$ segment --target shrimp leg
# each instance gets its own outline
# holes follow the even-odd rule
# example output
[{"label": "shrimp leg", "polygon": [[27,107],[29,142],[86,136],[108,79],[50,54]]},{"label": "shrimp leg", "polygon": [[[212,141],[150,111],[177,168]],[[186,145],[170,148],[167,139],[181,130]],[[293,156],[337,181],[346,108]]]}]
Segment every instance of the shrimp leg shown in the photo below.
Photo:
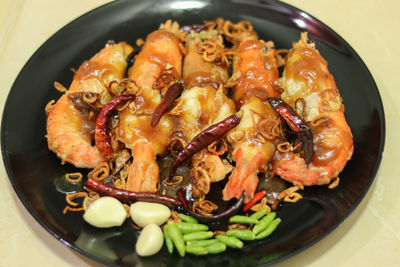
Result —
[{"label": "shrimp leg", "polygon": [[67,93],[62,96],[48,114],[47,119],[47,139],[49,149],[56,153],[59,158],[76,166],[82,168],[95,168],[100,162],[104,160],[96,146],[92,146],[93,133],[95,121],[89,118],[90,107],[78,96],[85,94],[98,95],[97,104],[101,106],[109,101],[111,97],[107,90],[107,86],[114,81],[119,82],[123,77],[127,65],[126,61],[127,57],[132,50],[130,46],[125,43],[114,44],[110,43],[103,49],[89,60],[83,63],[76,72],[71,85]]},{"label": "shrimp leg", "polygon": [[148,35],[145,43],[138,55],[135,58],[134,64],[128,73],[130,79],[137,87],[134,92],[136,96],[135,101],[131,103],[134,106],[122,110],[119,114],[120,121],[118,125],[117,132],[118,140],[125,144],[126,147],[132,150],[133,162],[129,169],[127,185],[127,190],[145,192],[156,192],[158,181],[158,166],[156,162],[156,155],[162,154],[165,150],[168,144],[169,137],[172,133],[174,127],[174,123],[171,117],[166,114],[161,118],[158,124],[154,127],[151,126],[152,115],[155,109],[160,102],[162,93],[167,89],[169,85],[180,79],[182,64],[181,40],[179,37],[179,25],[170,21],[160,27],[162,28]]},{"label": "shrimp leg", "polygon": [[236,105],[243,113],[240,124],[228,134],[228,140],[233,148],[233,158],[236,162],[236,167],[231,174],[227,183],[223,191],[223,199],[228,200],[232,198],[239,198],[244,190],[246,194],[245,202],[249,201],[253,196],[258,184],[258,172],[265,172],[275,153],[276,147],[273,139],[280,138],[280,132],[275,130],[279,129],[280,121],[278,114],[271,108],[267,101],[268,97],[279,96],[273,85],[278,79],[278,71],[277,64],[275,60],[275,52],[272,43],[265,43],[256,39],[255,35],[247,34],[248,37],[243,38],[236,52],[238,56],[234,59],[234,74],[240,76],[234,88],[234,96]]},{"label": "shrimp leg", "polygon": [[290,53],[280,82],[284,91],[280,97],[300,114],[310,129],[313,136],[313,155],[311,163],[307,165],[304,159],[291,151],[287,152],[277,152],[273,167],[276,173],[283,179],[293,183],[299,183],[306,186],[327,184],[341,172],[353,153],[353,140],[351,131],[344,117],[344,106],[334,79],[327,67],[327,63],[321,56],[313,43],[308,43],[307,33],[303,32],[299,41],[295,43]]}]

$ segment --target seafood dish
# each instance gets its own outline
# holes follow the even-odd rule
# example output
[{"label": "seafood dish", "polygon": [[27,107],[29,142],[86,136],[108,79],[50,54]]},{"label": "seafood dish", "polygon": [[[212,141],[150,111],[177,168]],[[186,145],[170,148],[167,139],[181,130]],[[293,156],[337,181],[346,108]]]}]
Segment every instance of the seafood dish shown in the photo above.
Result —
[{"label": "seafood dish", "polygon": [[[305,186],[325,186],[331,189],[339,186],[339,175],[353,155],[353,137],[345,118],[343,102],[333,76],[328,69],[328,64],[304,31],[290,48],[277,48],[272,40],[261,40],[249,21],[234,22],[220,18],[199,25],[182,25],[169,20],[133,45],[123,42],[109,41],[104,48],[74,71],[74,77],[68,89],[56,81],[53,85],[63,94],[57,101],[53,100],[46,105],[48,147],[64,163],[73,165],[83,171],[65,174],[65,179],[72,184],[83,182],[81,190],[65,194],[66,206],[63,213],[83,212],[83,219],[92,226],[101,228],[118,227],[128,221],[140,234],[136,243],[136,253],[143,257],[154,255],[164,247],[171,253],[201,255],[222,253],[228,249],[242,249],[248,242],[268,238],[280,226],[279,206],[300,201]],[[225,204],[220,207],[213,201],[216,197]]]}]

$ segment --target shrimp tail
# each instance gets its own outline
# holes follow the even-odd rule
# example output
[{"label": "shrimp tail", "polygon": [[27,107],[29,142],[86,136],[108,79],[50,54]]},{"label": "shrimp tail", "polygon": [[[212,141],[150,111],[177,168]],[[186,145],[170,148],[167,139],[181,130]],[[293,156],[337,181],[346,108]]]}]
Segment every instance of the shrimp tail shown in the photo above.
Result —
[{"label": "shrimp tail", "polygon": [[137,142],[134,146],[132,151],[133,155],[133,161],[129,169],[128,178],[126,188],[126,190],[130,191],[139,192],[156,192],[157,188],[159,172],[159,168],[155,159],[154,149],[153,151],[152,145],[146,142]]},{"label": "shrimp tail", "polygon": [[248,202],[253,196],[258,184],[258,175],[257,177],[258,170],[262,163],[263,159],[261,153],[257,153],[251,160],[245,158],[242,148],[238,148],[235,155],[236,161],[236,167],[233,171],[229,178],[229,180],[225,187],[223,191],[223,200],[227,201],[233,198],[239,198],[244,191],[246,194],[245,202]]}]

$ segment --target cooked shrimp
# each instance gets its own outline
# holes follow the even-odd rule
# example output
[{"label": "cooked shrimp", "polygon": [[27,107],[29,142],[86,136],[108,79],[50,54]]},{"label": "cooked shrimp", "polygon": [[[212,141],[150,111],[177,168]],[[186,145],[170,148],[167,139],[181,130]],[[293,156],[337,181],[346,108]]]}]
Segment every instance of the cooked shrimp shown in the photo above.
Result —
[{"label": "cooked shrimp", "polygon": [[234,95],[236,104],[243,113],[240,124],[228,134],[228,140],[231,144],[233,148],[233,157],[236,162],[236,167],[233,171],[223,191],[223,199],[228,200],[235,197],[239,199],[243,191],[247,192],[245,202],[252,198],[257,187],[258,183],[258,172],[264,172],[268,169],[268,165],[273,158],[276,148],[274,139],[280,137],[280,133],[279,129],[280,121],[279,117],[266,101],[268,97],[277,96],[278,94],[273,85],[277,80],[279,75],[277,65],[275,59],[275,51],[271,43],[265,43],[259,40],[249,39],[243,39],[236,53],[238,54],[234,61],[234,75],[240,76],[234,88]]},{"label": "cooked shrimp", "polygon": [[[156,155],[162,154],[165,150],[167,146],[174,127],[174,122],[170,116],[164,115],[155,127],[151,127],[151,121],[154,110],[160,102],[162,93],[168,86],[179,79],[181,75],[182,61],[182,54],[180,47],[182,41],[175,33],[179,32],[179,24],[168,21],[161,29],[149,34],[141,51],[135,58],[134,64],[129,71],[129,79],[133,81],[139,89],[135,91],[136,96],[135,100],[126,108],[119,113],[120,121],[116,132],[119,140],[133,151],[134,165],[138,166],[142,169],[156,168],[157,170],[153,170],[148,172],[137,171],[137,167],[131,167],[128,177],[128,185],[143,184],[151,185],[153,186],[135,187],[127,186],[128,191],[138,189],[153,192],[157,190],[156,186],[158,182],[158,167],[156,163]],[[138,142],[142,143],[143,149],[134,149]],[[146,157],[140,154],[146,152]],[[149,176],[143,177],[144,173]]]},{"label": "cooked shrimp", "polygon": [[158,176],[159,169],[157,163],[154,159],[154,152],[152,147],[150,143],[144,142],[138,142],[134,145],[132,153],[134,157],[133,161],[129,169],[129,173],[134,179],[128,179],[126,186],[132,191],[139,192],[154,192],[157,187],[158,179],[151,179]]},{"label": "cooked shrimp", "polygon": [[[184,60],[183,77],[187,89],[183,92],[181,97],[177,100],[177,106],[179,122],[179,128],[184,129],[186,142],[188,142],[203,130],[212,124],[221,121],[235,112],[234,102],[224,95],[223,86],[228,80],[228,74],[229,64],[224,56],[224,48],[222,44],[222,38],[216,30],[211,31],[202,31],[199,33],[191,33],[188,35],[187,50],[187,54]],[[231,171],[232,167],[226,160],[223,161],[220,157],[204,148],[193,156],[192,161],[191,175],[193,178],[193,196],[200,197],[209,192],[210,187],[210,183],[222,180]],[[172,113],[176,113],[173,109]]]},{"label": "cooked shrimp", "polygon": [[58,157],[65,161],[70,163],[77,167],[86,168],[95,168],[103,159],[96,147],[92,145],[92,132],[96,123],[89,118],[89,108],[82,100],[75,97],[78,92],[98,94],[100,103],[107,102],[111,97],[106,89],[111,81],[118,81],[122,79],[127,65],[126,60],[127,56],[133,49],[125,43],[114,44],[110,43],[88,61],[84,62],[76,72],[68,92],[61,97],[50,111],[47,118],[47,137],[49,149],[56,153]]},{"label": "cooked shrimp", "polygon": [[307,166],[304,159],[290,151],[285,153],[278,152],[274,164],[275,172],[283,179],[293,183],[300,183],[307,186],[327,184],[342,171],[347,161],[351,158],[353,151],[353,140],[351,131],[344,117],[344,106],[334,79],[327,67],[327,63],[321,56],[313,43],[309,44],[306,31],[301,34],[301,38],[293,47],[288,56],[287,62],[280,82],[284,91],[280,97],[297,111],[309,127],[313,136],[313,155],[311,163]]}]

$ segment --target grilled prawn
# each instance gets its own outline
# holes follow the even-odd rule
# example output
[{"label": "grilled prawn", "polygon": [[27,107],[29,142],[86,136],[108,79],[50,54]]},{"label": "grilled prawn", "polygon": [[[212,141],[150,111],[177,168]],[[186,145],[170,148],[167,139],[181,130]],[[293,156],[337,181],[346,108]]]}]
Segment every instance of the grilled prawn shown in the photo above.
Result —
[{"label": "grilled prawn", "polygon": [[[179,125],[178,132],[184,132],[184,138],[185,142],[189,142],[198,134],[212,124],[219,122],[235,112],[235,107],[233,101],[228,98],[224,93],[223,85],[228,81],[228,74],[229,64],[224,55],[224,48],[222,42],[222,37],[214,30],[210,30],[197,33],[192,32],[188,34],[187,53],[184,60],[183,77],[186,89],[178,100],[178,104],[172,113],[178,111]],[[193,156],[192,161],[191,175],[193,178],[193,195],[196,197],[201,197],[208,193],[210,188],[210,183],[219,181],[225,178],[227,174],[231,171],[232,167],[226,160],[222,160],[219,155],[224,153],[227,147],[225,145],[225,149],[205,148]]]},{"label": "grilled prawn", "polygon": [[310,128],[313,138],[313,157],[308,167],[305,160],[291,151],[287,152],[277,152],[273,166],[276,173],[283,179],[293,183],[299,183],[307,186],[327,184],[342,171],[347,161],[351,158],[353,151],[353,140],[351,131],[344,117],[344,105],[333,77],[327,67],[327,63],[321,56],[313,43],[308,43],[307,32],[301,33],[301,38],[293,47],[288,56],[287,62],[280,82],[284,91],[280,97],[293,108],[294,108]]},{"label": "grilled prawn", "polygon": [[103,49],[89,60],[83,63],[76,72],[68,91],[64,94],[50,110],[47,117],[47,137],[49,149],[56,153],[59,158],[76,166],[82,168],[94,168],[104,159],[97,147],[92,145],[93,136],[92,132],[96,122],[90,118],[90,106],[84,101],[90,99],[91,105],[96,105],[100,107],[109,101],[112,97],[107,89],[112,82],[118,82],[123,78],[127,64],[126,59],[133,48],[124,42],[116,44],[110,43]]},{"label": "grilled prawn", "polygon": [[275,90],[274,83],[278,80],[279,76],[277,64],[275,58],[275,50],[271,42],[265,43],[257,39],[254,34],[250,34],[247,38],[243,38],[236,52],[237,55],[234,60],[234,75],[239,76],[236,84],[233,89],[235,102],[237,107],[243,114],[240,124],[228,134],[228,140],[233,148],[233,158],[236,162],[236,167],[231,174],[228,182],[223,191],[223,199],[228,200],[232,198],[239,198],[244,190],[246,193],[246,201],[252,198],[257,187],[258,183],[258,172],[265,172],[275,153],[276,147],[274,140],[281,136],[279,115],[270,107],[267,101],[268,97],[278,96],[279,92]]},{"label": "grilled prawn", "polygon": [[125,144],[127,148],[131,149],[133,154],[133,161],[130,167],[127,184],[127,190],[143,192],[155,192],[157,189],[159,168],[156,162],[156,156],[164,152],[167,146],[174,127],[174,123],[171,117],[167,115],[163,116],[159,122],[155,127],[151,126],[152,115],[155,109],[160,102],[162,95],[168,86],[178,80],[181,76],[182,60],[182,53],[180,47],[182,42],[179,36],[179,25],[168,20],[160,29],[148,35],[146,41],[139,54],[135,57],[133,65],[128,74],[130,79],[134,84],[131,89],[136,96],[135,100],[126,108],[119,113],[119,123],[117,131],[118,140]]}]

